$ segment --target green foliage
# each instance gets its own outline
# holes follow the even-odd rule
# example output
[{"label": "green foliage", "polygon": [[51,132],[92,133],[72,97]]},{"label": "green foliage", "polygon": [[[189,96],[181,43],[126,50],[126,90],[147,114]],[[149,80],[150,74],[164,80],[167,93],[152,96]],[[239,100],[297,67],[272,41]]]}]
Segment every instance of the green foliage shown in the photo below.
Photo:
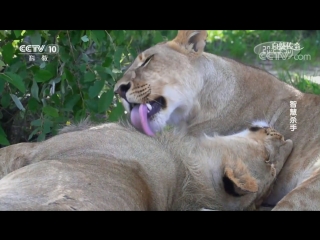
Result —
[{"label": "green foliage", "polygon": [[301,91],[307,93],[317,94],[320,95],[320,85],[309,80],[303,75],[302,75],[298,73],[291,73],[288,71],[283,71],[278,73],[278,77],[283,81],[295,87]]},{"label": "green foliage", "polygon": [[[268,71],[272,70],[274,74],[278,74],[280,79],[294,86],[303,92],[318,94],[320,94],[320,85],[308,80],[315,75],[319,75],[319,69],[318,69],[320,58],[320,30],[233,30],[208,30],[208,42],[206,46],[206,51],[216,54],[232,58],[244,63],[261,67]],[[305,56],[302,61],[296,60],[293,58],[284,60],[262,61],[254,51],[254,47],[259,44],[272,41],[281,41],[286,42],[299,43],[303,49],[300,54]]]},{"label": "green foliage", "polygon": [[[113,89],[115,82],[122,76],[122,68],[131,62],[137,55],[139,51],[165,39],[161,36],[175,35],[175,31],[139,31],[107,30],[0,30],[0,145],[8,145],[23,141],[41,141],[56,134],[58,129],[69,123],[77,122],[89,116],[94,122],[116,121],[125,114],[121,103],[114,96]],[[23,44],[43,45],[56,44],[60,47],[58,54],[47,55],[49,60],[43,61],[41,55],[35,55],[35,61],[29,61],[29,56],[20,54],[19,47]]]},{"label": "green foliage", "polygon": [[312,30],[293,30],[222,30],[208,30],[208,38],[207,51],[218,55],[222,55],[240,60],[240,61],[252,64],[259,60],[258,56],[253,51],[254,47],[259,44],[272,41],[297,42],[303,47],[302,54],[310,54],[312,61],[296,61],[292,59],[284,61],[274,61],[274,65],[281,68],[288,67],[286,68],[299,67],[302,65],[309,65],[318,62],[315,60],[320,60],[320,54],[319,50],[320,44],[320,31]]}]

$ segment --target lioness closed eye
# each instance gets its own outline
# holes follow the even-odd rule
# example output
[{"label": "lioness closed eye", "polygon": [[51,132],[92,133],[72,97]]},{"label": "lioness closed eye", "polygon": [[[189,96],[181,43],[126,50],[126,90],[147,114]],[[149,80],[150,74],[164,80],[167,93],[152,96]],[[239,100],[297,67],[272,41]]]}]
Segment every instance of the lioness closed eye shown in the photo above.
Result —
[{"label": "lioness closed eye", "polygon": [[169,131],[152,138],[145,136],[131,127],[114,124],[104,124],[84,130],[63,133],[41,143],[21,143],[0,149],[1,169],[2,174],[10,172],[0,180],[0,210],[198,210],[202,208],[218,210],[251,210],[262,201],[269,191],[270,187],[292,149],[292,140],[286,140],[272,128],[260,126],[254,126],[235,135],[209,137],[205,135],[199,139],[191,136],[178,136]]}]

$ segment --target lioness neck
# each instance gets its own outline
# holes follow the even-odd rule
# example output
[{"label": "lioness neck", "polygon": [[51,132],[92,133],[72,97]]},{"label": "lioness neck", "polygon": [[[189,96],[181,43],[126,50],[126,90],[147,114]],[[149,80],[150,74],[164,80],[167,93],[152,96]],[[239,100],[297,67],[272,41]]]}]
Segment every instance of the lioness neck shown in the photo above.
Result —
[{"label": "lioness neck", "polygon": [[[301,92],[286,84],[280,81],[272,75],[264,71],[247,66],[232,60],[219,57],[211,54],[206,53],[194,64],[197,64],[202,74],[202,90],[199,94],[200,108],[193,109],[189,124],[190,128],[194,133],[201,129],[205,129],[206,132],[211,133],[214,131],[224,135],[233,133],[241,130],[248,126],[253,120],[264,120],[276,127],[279,122],[287,120],[279,118],[282,115],[290,115],[290,101],[298,101],[304,96]],[[263,96],[271,96],[261,98],[263,92]]]},{"label": "lioness neck", "polygon": [[[280,132],[287,139],[289,138],[293,140],[295,147],[286,164],[278,178],[274,193],[278,196],[274,198],[273,204],[291,190],[304,179],[304,171],[300,171],[300,175],[296,171],[296,165],[299,164],[299,169],[308,169],[313,165],[320,152],[315,146],[319,146],[320,136],[320,115],[318,110],[320,103],[320,96],[309,94],[305,94],[291,86],[281,81],[272,75],[262,70],[247,66],[232,60],[216,56],[205,52],[203,56],[196,61],[194,63],[202,76],[202,90],[199,94],[198,99],[200,103],[193,111],[189,119],[189,125],[188,132],[194,135],[198,135],[203,131],[210,135],[216,132],[225,135],[234,133],[246,127],[254,120],[263,120],[267,122]],[[297,128],[293,132],[290,128],[290,101],[296,101],[296,112]],[[286,189],[281,189],[277,190],[277,186],[283,185],[282,181],[286,181]],[[289,172],[291,171],[296,172],[295,174]]]}]

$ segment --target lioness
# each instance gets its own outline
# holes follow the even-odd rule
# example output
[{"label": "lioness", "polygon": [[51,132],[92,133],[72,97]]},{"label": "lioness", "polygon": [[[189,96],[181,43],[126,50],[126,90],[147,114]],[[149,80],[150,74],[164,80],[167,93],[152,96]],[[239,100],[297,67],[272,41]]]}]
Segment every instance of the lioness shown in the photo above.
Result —
[{"label": "lioness", "polygon": [[[244,128],[249,121],[256,120],[264,120],[288,138],[292,139],[295,146],[293,151],[276,181],[273,191],[265,203],[276,207],[272,210],[320,210],[320,111],[320,96],[303,93],[266,72],[237,62],[230,59],[203,52],[207,34],[205,30],[180,30],[174,40],[153,46],[140,54],[115,86],[114,90],[122,97],[122,101],[126,109],[130,114],[132,124],[148,135],[153,136],[155,132],[162,130],[165,126],[170,125],[174,126],[176,130],[185,131],[196,136],[203,131],[210,135],[216,132],[224,135],[231,134]],[[297,116],[296,117],[298,130],[290,131],[290,101],[296,101]]]},{"label": "lioness", "polygon": [[203,208],[218,210],[252,210],[262,202],[264,196],[268,194],[270,186],[293,148],[292,140],[286,140],[273,129],[265,126],[256,126],[234,135],[209,137],[205,135],[200,138],[174,135],[171,131],[165,132],[154,138],[148,137],[132,128],[113,123],[92,127],[86,130],[63,133],[40,143],[21,143],[0,149],[0,157],[2,161],[2,174],[6,175],[0,180],[0,210],[198,210]]}]

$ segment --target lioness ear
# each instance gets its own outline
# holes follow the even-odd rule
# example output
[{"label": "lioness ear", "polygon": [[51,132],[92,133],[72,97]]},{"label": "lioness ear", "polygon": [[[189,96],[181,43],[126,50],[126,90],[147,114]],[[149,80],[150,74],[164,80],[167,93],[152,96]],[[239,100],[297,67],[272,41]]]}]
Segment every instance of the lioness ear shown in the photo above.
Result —
[{"label": "lioness ear", "polygon": [[225,167],[225,173],[223,179],[224,188],[227,193],[233,196],[238,197],[242,196],[248,193],[254,193],[258,191],[258,185],[255,179],[248,173],[243,171],[245,169],[236,169],[238,168],[233,169],[229,167]]},{"label": "lioness ear", "polygon": [[[188,54],[189,53],[195,53],[199,56],[204,50],[204,48],[206,44],[207,32],[206,30],[179,30],[177,36],[172,41],[168,42],[169,46],[170,46],[181,52]],[[181,49],[176,49],[179,48]]]}]

